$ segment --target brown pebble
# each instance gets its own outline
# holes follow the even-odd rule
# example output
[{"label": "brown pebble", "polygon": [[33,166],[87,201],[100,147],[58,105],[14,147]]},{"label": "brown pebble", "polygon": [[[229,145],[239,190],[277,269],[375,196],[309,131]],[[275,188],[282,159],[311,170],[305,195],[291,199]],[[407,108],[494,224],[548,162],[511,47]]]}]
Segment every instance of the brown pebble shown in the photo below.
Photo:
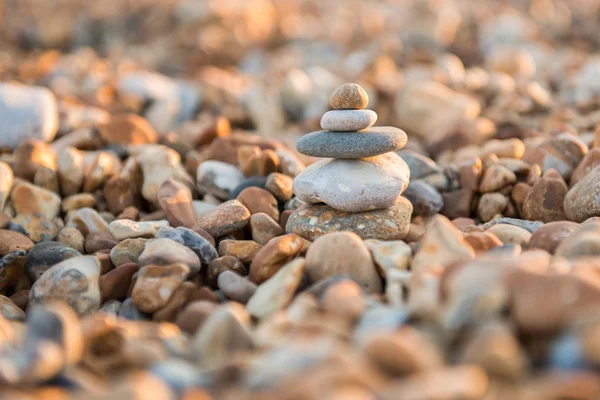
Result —
[{"label": "brown pebble", "polygon": [[256,213],[251,216],[250,221],[250,232],[253,240],[261,245],[265,245],[269,241],[274,238],[283,235],[284,231],[277,222],[266,214],[262,213]]},{"label": "brown pebble", "polygon": [[262,246],[255,242],[251,240],[224,240],[220,242],[218,250],[220,256],[230,256],[234,257],[243,263],[250,263],[253,259]]},{"label": "brown pebble", "polygon": [[97,126],[100,137],[105,143],[113,144],[132,145],[136,145],[156,143],[158,138],[156,133],[148,121],[139,115],[132,114],[113,115],[108,122],[101,124]]},{"label": "brown pebble", "polygon": [[157,194],[158,202],[171,226],[176,227],[180,226],[189,227],[193,226],[196,218],[192,203],[192,194],[189,188],[180,182],[173,179],[167,179],[160,187]]},{"label": "brown pebble", "polygon": [[218,305],[213,302],[203,300],[199,300],[188,304],[178,315],[175,322],[183,331],[193,335],[209,316],[218,306]]},{"label": "brown pebble", "polygon": [[264,247],[259,250],[252,261],[249,271],[250,280],[256,284],[260,284],[274,275],[282,266],[295,257],[301,252],[304,246],[304,240],[299,236],[295,234],[288,234],[276,238],[267,243]]},{"label": "brown pebble", "polygon": [[279,213],[277,199],[269,192],[267,190],[256,187],[250,187],[245,189],[237,196],[237,200],[249,210],[251,214],[260,213],[264,213],[266,214],[275,220],[279,220]]},{"label": "brown pebble", "polygon": [[194,230],[198,228],[202,229],[213,237],[217,238],[226,235],[244,227],[248,224],[251,214],[249,210],[240,202],[236,200],[231,200],[221,204],[211,211],[198,219],[192,228]]},{"label": "brown pebble", "polygon": [[334,276],[344,276],[354,280],[368,293],[379,293],[382,289],[382,281],[372,260],[370,252],[358,235],[350,232],[333,232],[320,237],[311,244],[306,255],[306,274],[310,282],[314,282]]},{"label": "brown pebble", "polygon": [[346,83],[335,89],[330,98],[330,104],[335,110],[354,109],[363,109],[367,107],[369,100],[368,95],[364,89],[357,84],[351,83]]},{"label": "brown pebble", "polygon": [[100,290],[103,301],[110,300],[121,300],[126,299],[133,275],[137,273],[140,267],[137,263],[127,263],[121,265],[106,273],[100,276],[99,281]]},{"label": "brown pebble", "polygon": [[217,284],[218,276],[224,271],[231,271],[241,276],[245,276],[249,273],[246,268],[242,263],[242,262],[235,257],[228,255],[223,256],[215,259],[210,262],[207,268],[206,275],[206,283],[214,289],[218,288]]},{"label": "brown pebble", "polygon": [[562,241],[571,235],[579,226],[577,223],[569,221],[557,221],[553,222],[550,222],[539,228],[532,234],[529,243],[529,248],[538,248],[543,249],[553,254]]},{"label": "brown pebble", "polygon": [[275,172],[268,175],[266,181],[265,188],[273,194],[278,200],[282,201],[286,201],[292,198],[294,193],[293,194],[292,184],[293,180],[290,176]]},{"label": "brown pebble", "polygon": [[17,250],[21,250],[28,251],[34,246],[34,242],[26,236],[20,233],[15,231],[1,229],[0,232],[0,257],[3,257],[9,253]]}]

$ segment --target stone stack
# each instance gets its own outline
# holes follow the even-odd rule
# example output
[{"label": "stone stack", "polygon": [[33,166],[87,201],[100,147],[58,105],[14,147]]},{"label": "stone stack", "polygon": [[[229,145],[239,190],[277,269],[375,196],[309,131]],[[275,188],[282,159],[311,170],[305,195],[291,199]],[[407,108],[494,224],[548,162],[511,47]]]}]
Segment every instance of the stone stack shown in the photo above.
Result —
[{"label": "stone stack", "polygon": [[341,86],[333,92],[329,102],[334,110],[324,114],[321,120],[322,131],[309,133],[298,140],[297,149],[301,154],[328,159],[315,162],[296,177],[293,183],[294,194],[304,203],[291,214],[286,227],[287,231],[295,233],[311,241],[326,233],[334,231],[353,231],[364,239],[378,239],[382,240],[403,239],[408,232],[412,210],[412,204],[401,195],[408,185],[410,173],[407,165],[395,151],[399,150],[406,144],[407,136],[405,132],[395,127],[373,127],[378,115],[374,111],[365,109],[368,104],[368,95],[360,85],[348,83]]}]

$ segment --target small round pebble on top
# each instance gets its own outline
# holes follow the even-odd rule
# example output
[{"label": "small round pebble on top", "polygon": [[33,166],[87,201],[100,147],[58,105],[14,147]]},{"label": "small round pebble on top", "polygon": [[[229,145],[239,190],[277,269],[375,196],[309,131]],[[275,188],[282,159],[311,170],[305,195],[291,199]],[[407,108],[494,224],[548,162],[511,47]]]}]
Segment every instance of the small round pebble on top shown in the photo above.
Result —
[{"label": "small round pebble on top", "polygon": [[363,109],[367,107],[369,99],[368,100],[368,95],[364,89],[360,85],[352,83],[346,83],[336,89],[332,94],[330,98],[330,105],[337,110],[342,110]]}]

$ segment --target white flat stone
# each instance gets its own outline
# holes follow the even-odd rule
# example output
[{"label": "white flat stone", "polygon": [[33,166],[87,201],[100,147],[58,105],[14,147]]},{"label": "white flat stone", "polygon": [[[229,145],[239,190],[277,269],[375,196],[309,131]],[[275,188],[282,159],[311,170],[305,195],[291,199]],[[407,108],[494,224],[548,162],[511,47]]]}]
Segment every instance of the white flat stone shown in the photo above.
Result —
[{"label": "white flat stone", "polygon": [[349,132],[364,130],[372,126],[377,120],[377,115],[374,111],[366,109],[361,110],[335,110],[326,112],[323,116],[320,123],[323,130]]},{"label": "white flat stone", "polygon": [[337,210],[351,212],[359,212],[390,207],[396,203],[409,182],[410,172],[406,163],[396,153],[388,153],[383,155],[364,159],[339,159],[318,161],[307,168],[294,180],[293,187],[296,196],[302,201],[313,204],[323,202]]}]

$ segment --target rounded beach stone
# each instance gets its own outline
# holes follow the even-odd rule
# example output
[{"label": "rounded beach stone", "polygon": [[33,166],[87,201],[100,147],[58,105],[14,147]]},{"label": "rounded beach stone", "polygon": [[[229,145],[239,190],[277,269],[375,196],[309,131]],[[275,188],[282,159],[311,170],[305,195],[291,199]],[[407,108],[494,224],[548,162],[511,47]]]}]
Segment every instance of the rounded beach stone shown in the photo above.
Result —
[{"label": "rounded beach stone", "polygon": [[586,175],[582,178],[569,190],[564,199],[564,211],[569,220],[578,222],[582,222],[591,217],[600,216],[600,199],[598,195],[600,191],[600,166],[594,168]]},{"label": "rounded beach stone", "polygon": [[251,240],[222,240],[219,244],[219,256],[230,256],[234,257],[244,263],[250,263],[256,254],[263,246]]},{"label": "rounded beach stone", "polygon": [[200,233],[184,227],[179,227],[175,228],[169,227],[161,227],[156,233],[155,238],[165,238],[170,239],[180,244],[185,246],[195,252],[203,264],[208,264],[213,260],[219,256],[214,246],[214,239],[204,231],[199,231]]},{"label": "rounded beach stone", "polygon": [[196,218],[194,209],[192,204],[193,198],[190,189],[185,185],[173,179],[169,179],[164,182],[158,190],[157,197],[159,204],[171,226],[176,227],[180,226],[191,227],[194,223]]},{"label": "rounded beach stone", "polygon": [[54,265],[71,258],[81,256],[81,253],[61,243],[50,241],[48,242],[42,242],[37,244],[30,249],[27,254],[25,266],[25,270],[31,280],[36,281],[43,273]]},{"label": "rounded beach stone", "polygon": [[562,177],[556,170],[550,169],[534,184],[532,188],[527,194],[522,205],[522,215],[524,219],[544,222],[561,221],[566,219],[563,206],[565,197],[569,189]]},{"label": "rounded beach stone", "polygon": [[200,300],[188,304],[178,315],[175,322],[176,324],[181,330],[190,334],[194,334],[213,311],[218,308],[218,305],[210,301]]},{"label": "rounded beach stone", "polygon": [[30,304],[42,304],[54,301],[63,301],[70,305],[80,316],[96,310],[100,305],[101,300],[98,280],[100,273],[100,265],[98,261],[95,257],[85,256],[80,256],[67,259],[47,270],[33,285],[29,293],[30,299]]},{"label": "rounded beach stone", "polygon": [[301,283],[305,269],[305,260],[302,258],[298,258],[291,261],[285,265],[267,281],[260,285],[258,287],[253,295],[249,300],[246,308],[249,314],[257,318],[264,318],[279,310],[288,306]]},{"label": "rounded beach stone", "polygon": [[237,200],[249,210],[251,214],[260,213],[264,213],[266,214],[275,220],[279,220],[279,212],[277,199],[267,190],[256,187],[250,187],[245,189],[237,196]]},{"label": "rounded beach stone", "polygon": [[142,237],[149,238],[153,237],[158,230],[163,227],[168,227],[169,225],[168,221],[160,220],[162,221],[148,221],[140,222],[124,219],[120,219],[111,222],[108,226],[110,233],[118,240],[125,240],[123,239]]},{"label": "rounded beach stone", "polygon": [[326,158],[350,158],[354,159],[371,157],[390,152],[399,150],[404,147],[407,141],[407,136],[405,132],[395,127],[374,127],[364,130],[359,133],[351,132],[319,131],[310,133],[301,137],[296,144],[297,151],[308,156]]},{"label": "rounded beach stone", "polygon": [[294,192],[299,199],[307,203],[325,203],[337,210],[349,212],[359,212],[390,207],[398,202],[402,193],[408,185],[410,172],[405,162],[396,153],[389,153],[379,156],[357,160],[338,159],[317,161],[308,167],[296,177],[293,184]]},{"label": "rounded beach stone", "polygon": [[347,83],[340,86],[334,91],[330,97],[330,104],[335,110],[363,109],[367,107],[369,100],[367,92],[359,85],[354,83]]},{"label": "rounded beach stone", "polygon": [[293,186],[293,178],[287,175],[280,173],[275,172],[268,175],[266,181],[265,185],[265,189],[271,192],[278,200],[282,201],[286,201],[291,199],[294,194],[292,184]]},{"label": "rounded beach stone", "polygon": [[284,232],[278,222],[266,214],[262,213],[256,213],[251,216],[249,225],[252,238],[257,244],[263,245],[275,237],[281,236]]},{"label": "rounded beach stone", "polygon": [[232,272],[240,276],[247,276],[247,270],[240,260],[233,256],[226,255],[221,257],[217,258],[210,262],[206,271],[206,283],[214,289],[218,289],[218,278],[223,272],[228,271]]},{"label": "rounded beach stone", "polygon": [[121,114],[112,116],[109,121],[98,125],[97,129],[101,139],[108,144],[134,145],[154,143],[158,142],[158,136],[150,124],[142,117],[135,114]]},{"label": "rounded beach stone", "polygon": [[332,231],[348,231],[353,232],[364,239],[396,240],[404,239],[408,234],[411,215],[413,210],[412,203],[401,196],[397,203],[388,208],[384,209],[354,213],[350,213],[336,210],[329,206],[321,204],[316,205],[305,204],[296,209],[290,216],[286,225],[286,232],[295,233],[304,238],[311,241]]},{"label": "rounded beach stone", "polygon": [[0,257],[3,257],[9,253],[14,251],[19,250],[29,251],[34,246],[34,242],[30,238],[19,232],[8,230],[0,230]]},{"label": "rounded beach stone", "polygon": [[242,172],[234,166],[221,161],[211,160],[203,162],[198,166],[196,176],[196,186],[200,194],[209,193],[223,200],[229,199],[231,193],[245,178]]},{"label": "rounded beach stone", "polygon": [[54,137],[58,128],[58,109],[56,99],[53,93],[46,88],[6,83],[0,83],[0,119],[2,123],[0,127],[0,147],[13,149],[27,139],[36,138],[49,143]]},{"label": "rounded beach stone", "polygon": [[14,161],[12,166],[15,176],[29,181],[33,180],[38,170],[47,168],[56,172],[57,166],[57,153],[50,145],[39,139],[28,139],[19,144],[13,153]]},{"label": "rounded beach stone", "polygon": [[463,235],[453,223],[445,217],[441,215],[436,215],[429,224],[425,233],[419,244],[419,247],[414,256],[411,268],[413,271],[426,270],[436,266],[440,266],[444,267],[456,262],[469,260],[475,257],[475,253],[471,245],[464,239]]},{"label": "rounded beach stone", "polygon": [[554,222],[549,222],[535,231],[532,235],[529,242],[529,248],[538,248],[546,250],[551,254],[553,254],[562,241],[571,235],[579,226],[577,223],[569,221],[556,221]]},{"label": "rounded beach stone", "polygon": [[94,195],[90,193],[77,193],[64,198],[62,201],[62,210],[66,213],[70,211],[75,210],[86,207],[94,208],[96,204],[96,199]]},{"label": "rounded beach stone", "polygon": [[272,277],[282,266],[295,257],[301,252],[304,246],[304,240],[299,236],[295,234],[289,234],[273,239],[260,249],[254,257],[250,266],[249,275],[252,282],[259,284]]},{"label": "rounded beach stone", "polygon": [[22,276],[23,267],[25,263],[25,250],[17,250],[10,253],[0,259],[0,292],[5,292],[9,289],[15,287],[19,282]]},{"label": "rounded beach stone", "polygon": [[235,231],[244,227],[248,224],[251,214],[249,210],[241,203],[237,200],[231,200],[221,204],[214,209],[198,219],[192,229],[199,228],[203,229],[212,236],[216,238],[220,237]]},{"label": "rounded beach stone", "polygon": [[65,227],[59,231],[57,236],[56,241],[62,243],[67,246],[81,253],[84,252],[85,240],[81,232],[77,229],[73,227]]},{"label": "rounded beach stone", "polygon": [[417,180],[409,183],[402,195],[409,200],[413,206],[413,214],[419,216],[430,216],[439,212],[444,207],[444,200],[440,193],[432,186],[426,182],[421,180]]},{"label": "rounded beach stone", "polygon": [[17,231],[26,235],[36,243],[44,241],[54,240],[58,233],[58,228],[52,220],[39,213],[32,214],[20,214],[10,220],[8,227],[11,230]]},{"label": "rounded beach stone", "polygon": [[517,244],[525,247],[527,246],[532,235],[530,232],[523,228],[518,226],[507,224],[497,224],[490,227],[490,228],[486,230],[494,234],[506,245],[513,244]]},{"label": "rounded beach stone", "polygon": [[217,283],[218,287],[228,299],[238,302],[245,305],[255,292],[257,288],[257,286],[249,280],[229,270],[226,270],[218,275],[218,281]]},{"label": "rounded beach stone", "polygon": [[310,282],[315,282],[335,276],[341,276],[349,278],[355,281],[368,293],[379,293],[382,289],[382,281],[373,262],[369,251],[359,236],[351,232],[333,232],[319,238],[310,246],[306,255],[306,274]]},{"label": "rounded beach stone", "polygon": [[126,298],[131,285],[132,278],[138,271],[140,267],[137,263],[125,263],[100,276],[99,281],[99,286],[103,301],[111,299],[116,300],[123,300]]},{"label": "rounded beach stone", "polygon": [[11,199],[13,206],[18,214],[25,214],[40,213],[50,219],[55,218],[60,213],[61,205],[61,198],[55,193],[37,186],[31,184],[23,181],[15,185],[11,193]]},{"label": "rounded beach stone", "polygon": [[[9,196],[11,190],[13,185],[14,180],[14,176],[13,171],[8,164],[4,162],[0,162],[0,210],[3,209]],[[290,189],[291,187],[291,177],[290,179]]]},{"label": "rounded beach stone", "polygon": [[122,241],[115,246],[110,250],[110,258],[113,265],[117,267],[123,264],[130,263],[137,263],[139,257],[142,253],[145,247],[146,243],[148,239],[140,238],[136,238],[134,239],[126,239]]},{"label": "rounded beach stone", "polygon": [[188,266],[192,275],[196,274],[200,271],[201,263],[198,257],[193,251],[171,239],[163,238],[151,239],[146,242],[144,249],[138,258],[138,262],[141,266],[150,265],[170,265],[179,263]]},{"label": "rounded beach stone", "polygon": [[320,125],[323,130],[333,131],[350,132],[360,131],[368,128],[374,125],[377,120],[377,114],[371,110],[333,110],[325,113],[321,119]]},{"label": "rounded beach stone", "polygon": [[137,309],[143,312],[150,313],[157,311],[166,304],[177,288],[184,282],[190,271],[189,266],[179,263],[165,266],[149,265],[140,269],[132,291],[131,298],[133,303]]}]

